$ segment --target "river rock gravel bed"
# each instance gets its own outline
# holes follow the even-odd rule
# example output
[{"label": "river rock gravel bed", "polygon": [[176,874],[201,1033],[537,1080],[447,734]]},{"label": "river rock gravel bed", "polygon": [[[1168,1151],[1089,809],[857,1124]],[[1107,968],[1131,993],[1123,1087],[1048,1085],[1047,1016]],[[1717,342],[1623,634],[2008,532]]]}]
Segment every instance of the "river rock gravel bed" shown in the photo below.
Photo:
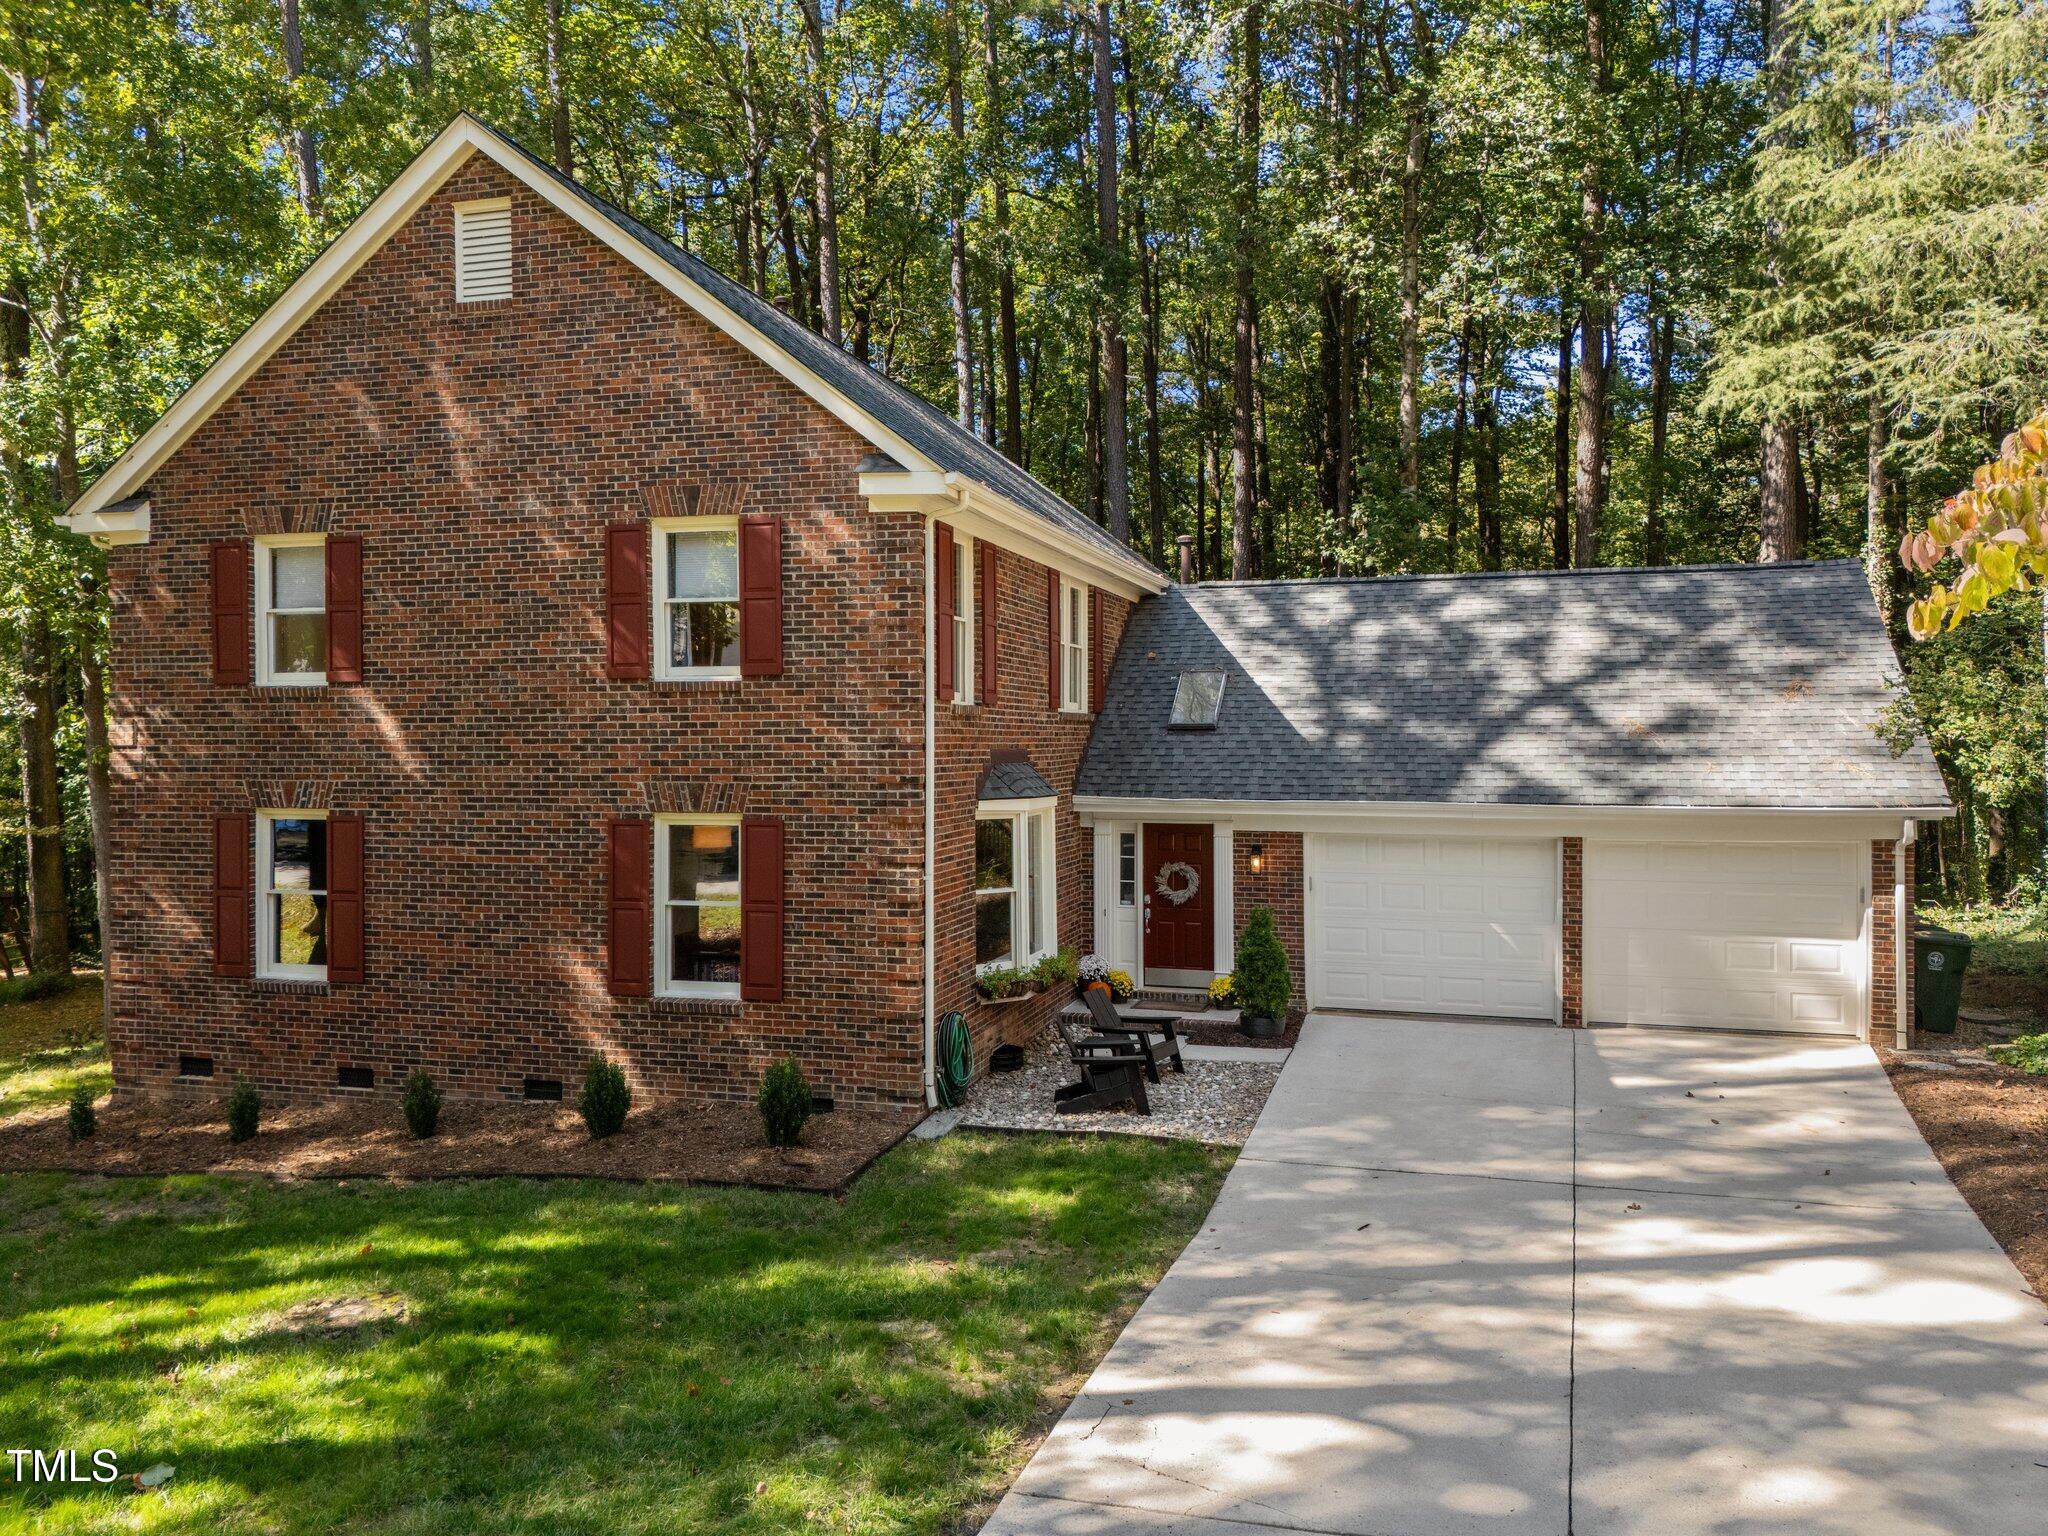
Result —
[{"label": "river rock gravel bed", "polygon": [[985,1075],[970,1087],[959,1124],[964,1128],[1134,1134],[1166,1139],[1190,1139],[1218,1145],[1243,1146],[1276,1081],[1284,1060],[1277,1051],[1273,1064],[1190,1060],[1186,1074],[1163,1070],[1161,1084],[1146,1083],[1152,1114],[1145,1116],[1128,1107],[1077,1114],[1057,1114],[1052,1104],[1055,1089],[1079,1078],[1064,1052],[1047,1041],[1030,1048],[1025,1065],[1014,1073]]}]

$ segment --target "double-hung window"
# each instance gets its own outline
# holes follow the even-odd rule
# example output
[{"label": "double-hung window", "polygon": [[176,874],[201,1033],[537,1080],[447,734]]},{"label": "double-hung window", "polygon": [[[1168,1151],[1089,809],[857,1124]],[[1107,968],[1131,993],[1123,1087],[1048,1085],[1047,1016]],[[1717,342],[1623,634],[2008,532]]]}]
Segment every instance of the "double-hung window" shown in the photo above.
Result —
[{"label": "double-hung window", "polygon": [[975,592],[971,540],[957,536],[952,543],[954,608],[952,619],[953,633],[953,701],[959,703],[972,703],[974,694],[974,634]]},{"label": "double-hung window", "polygon": [[1061,620],[1062,706],[1065,711],[1085,713],[1089,707],[1088,641],[1089,637],[1087,590],[1083,585],[1063,583]]},{"label": "double-hung window", "polygon": [[1057,948],[1052,803],[985,802],[978,811],[976,825],[976,961],[978,969],[1028,965]]},{"label": "double-hung window", "polygon": [[737,817],[656,818],[655,858],[657,991],[668,996],[737,998],[740,994],[741,922],[740,850],[741,828]]},{"label": "double-hung window", "polygon": [[739,570],[736,520],[729,518],[658,519],[654,525],[659,576],[655,594],[656,676],[669,679],[698,679],[739,677]]},{"label": "double-hung window", "polygon": [[325,685],[327,662],[326,554],[324,534],[266,536],[256,541],[256,574],[258,683],[279,686]]},{"label": "double-hung window", "polygon": [[327,975],[328,829],[325,812],[275,811],[260,813],[255,819],[257,839],[256,878],[258,897],[258,928],[256,946],[259,975],[280,979],[325,980]]}]

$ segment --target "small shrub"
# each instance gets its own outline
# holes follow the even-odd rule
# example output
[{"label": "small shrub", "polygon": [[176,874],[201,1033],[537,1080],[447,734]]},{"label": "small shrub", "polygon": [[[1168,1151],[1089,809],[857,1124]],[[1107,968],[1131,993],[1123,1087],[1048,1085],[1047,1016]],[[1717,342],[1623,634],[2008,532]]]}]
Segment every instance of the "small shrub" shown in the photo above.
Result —
[{"label": "small shrub", "polygon": [[630,1108],[631,1094],[623,1071],[617,1064],[600,1057],[592,1057],[586,1068],[583,1086],[578,1099],[578,1107],[593,1139],[602,1139],[617,1133],[623,1126]]},{"label": "small shrub", "polygon": [[258,1131],[262,1109],[260,1094],[253,1084],[238,1078],[227,1098],[226,1113],[230,1142],[241,1143],[253,1139]]},{"label": "small shrub", "polygon": [[2007,1044],[1990,1048],[1987,1053],[1995,1061],[2030,1074],[2048,1075],[2048,1032],[2019,1037]]},{"label": "small shrub", "polygon": [[418,1068],[407,1079],[403,1100],[403,1112],[409,1130],[416,1139],[425,1139],[436,1135],[442,1104],[442,1096],[431,1074],[424,1068]]},{"label": "small shrub", "polygon": [[1119,969],[1111,969],[1108,973],[1107,978],[1114,1002],[1126,1002],[1133,996],[1135,988],[1133,978],[1129,972]]},{"label": "small shrub", "polygon": [[771,1065],[764,1074],[757,1098],[765,1135],[770,1145],[784,1148],[796,1146],[804,1124],[812,1112],[812,1092],[809,1082],[793,1057],[785,1057]]},{"label": "small shrub", "polygon": [[1259,906],[1252,908],[1239,939],[1232,978],[1239,1006],[1247,1017],[1276,1019],[1284,1017],[1292,996],[1292,985],[1285,951],[1278,936],[1271,907]]},{"label": "small shrub", "polygon": [[75,1089],[68,1106],[68,1126],[71,1140],[76,1141],[90,1138],[96,1130],[96,1114],[93,1091],[87,1086],[82,1084]]},{"label": "small shrub", "polygon": [[1106,960],[1097,954],[1091,953],[1079,959],[1077,967],[1078,979],[1083,982],[1108,982],[1110,975],[1110,969]]},{"label": "small shrub", "polygon": [[1225,974],[1213,978],[1208,989],[1208,994],[1211,1004],[1220,1008],[1237,1006],[1233,975]]},{"label": "small shrub", "polygon": [[1055,953],[1044,956],[1033,966],[1030,973],[1033,979],[1042,986],[1051,986],[1057,984],[1073,984],[1078,978],[1079,962],[1071,946],[1063,946]]},{"label": "small shrub", "polygon": [[991,1001],[1007,999],[1027,990],[1033,979],[1032,974],[1009,967],[995,967],[977,975],[975,986],[981,996]]}]

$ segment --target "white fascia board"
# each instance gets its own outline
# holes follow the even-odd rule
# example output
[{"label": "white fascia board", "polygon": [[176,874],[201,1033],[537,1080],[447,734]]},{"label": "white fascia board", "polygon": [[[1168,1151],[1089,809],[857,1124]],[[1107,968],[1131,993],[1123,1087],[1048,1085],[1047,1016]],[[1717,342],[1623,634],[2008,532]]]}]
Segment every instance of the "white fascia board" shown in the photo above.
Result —
[{"label": "white fascia board", "polygon": [[148,543],[151,519],[149,502],[143,501],[124,510],[109,509],[101,512],[73,512],[56,517],[56,522],[75,534],[86,537],[102,549]]},{"label": "white fascia board", "polygon": [[1501,835],[1651,837],[1680,841],[1690,837],[1771,841],[1896,838],[1902,812],[1871,807],[1779,808],[1655,806],[1634,807],[1460,803],[1207,800],[1075,795],[1074,809],[1085,826],[1097,819],[1234,822],[1237,826],[1269,830],[1340,831],[1348,825],[1377,824],[1439,834],[1466,831],[1479,824]]},{"label": "white fascia board", "polygon": [[135,491],[396,232],[472,155],[480,153],[778,373],[873,446],[913,469],[935,469],[926,457],[836,392],[833,388],[606,217],[503,146],[490,132],[464,114],[453,120],[272,304],[70,508],[72,515],[96,513]]}]

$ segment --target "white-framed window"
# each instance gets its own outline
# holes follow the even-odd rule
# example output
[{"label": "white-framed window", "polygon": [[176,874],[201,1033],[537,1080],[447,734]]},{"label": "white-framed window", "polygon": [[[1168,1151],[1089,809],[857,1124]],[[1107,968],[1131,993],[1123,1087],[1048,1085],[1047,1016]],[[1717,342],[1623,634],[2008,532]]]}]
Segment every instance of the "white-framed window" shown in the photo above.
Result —
[{"label": "white-framed window", "polygon": [[1052,800],[1024,802],[985,802],[977,809],[975,850],[976,964],[982,970],[1005,966],[1024,967],[1057,949],[1056,888],[1053,805]]},{"label": "white-framed window", "polygon": [[327,970],[328,845],[325,811],[278,810],[261,812],[255,817],[257,912],[256,954],[258,975],[278,979],[325,981]]},{"label": "white-framed window", "polygon": [[327,639],[325,534],[266,535],[255,539],[257,683],[274,686],[317,686],[326,684]]},{"label": "white-framed window", "polygon": [[957,536],[953,542],[954,613],[952,618],[953,630],[954,678],[953,699],[955,703],[970,704],[974,697],[974,676],[975,596],[971,539]]},{"label": "white-framed window", "polygon": [[657,578],[654,584],[656,677],[667,679],[735,678],[739,676],[739,579],[736,518],[662,518],[653,522]]},{"label": "white-framed window", "polygon": [[511,199],[502,197],[458,203],[454,210],[454,255],[456,299],[459,304],[507,300],[512,295]]},{"label": "white-framed window", "polygon": [[1118,903],[1120,907],[1134,907],[1137,903],[1137,838],[1134,832],[1119,833],[1117,855]]},{"label": "white-framed window", "polygon": [[1061,635],[1062,663],[1062,706],[1065,711],[1086,713],[1089,708],[1088,687],[1088,647],[1089,637],[1087,587],[1063,581]]},{"label": "white-framed window", "polygon": [[738,817],[702,816],[661,816],[655,821],[656,991],[663,996],[738,998],[740,994],[741,927],[740,824]]}]

